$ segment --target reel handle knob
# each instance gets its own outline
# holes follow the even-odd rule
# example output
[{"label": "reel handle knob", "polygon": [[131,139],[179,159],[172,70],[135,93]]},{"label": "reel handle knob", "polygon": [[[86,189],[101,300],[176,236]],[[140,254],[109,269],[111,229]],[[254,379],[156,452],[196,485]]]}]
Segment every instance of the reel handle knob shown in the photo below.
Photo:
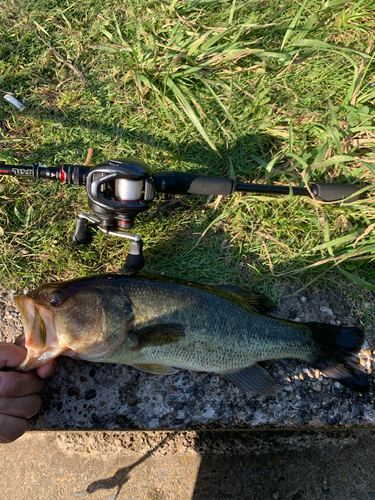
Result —
[{"label": "reel handle knob", "polygon": [[90,229],[89,231],[88,223],[89,221],[84,218],[77,216],[76,221],[76,225],[75,230],[73,236],[73,242],[78,245],[83,245],[91,243],[92,239],[92,235]]},{"label": "reel handle knob", "polygon": [[145,263],[142,250],[143,246],[143,241],[141,240],[135,241],[131,239],[130,245],[130,249],[126,259],[126,266],[131,269],[138,270],[142,269],[144,267]]}]

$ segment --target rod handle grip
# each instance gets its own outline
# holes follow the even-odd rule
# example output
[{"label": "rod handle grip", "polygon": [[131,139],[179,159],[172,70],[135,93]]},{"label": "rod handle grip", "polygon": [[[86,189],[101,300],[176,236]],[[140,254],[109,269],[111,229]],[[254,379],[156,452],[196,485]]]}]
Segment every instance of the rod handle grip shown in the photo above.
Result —
[{"label": "rod handle grip", "polygon": [[[349,184],[314,184],[310,187],[315,199],[325,202],[330,202],[339,201],[348,197],[351,195],[356,193],[359,189],[357,186]],[[344,203],[350,203],[358,200],[360,195],[357,195],[352,197]]]},{"label": "rod handle grip", "polygon": [[158,192],[169,194],[186,194],[209,195],[228,195],[233,193],[235,189],[235,183],[232,179],[221,177],[214,177],[182,172],[160,172],[153,175],[154,182],[157,193]]}]

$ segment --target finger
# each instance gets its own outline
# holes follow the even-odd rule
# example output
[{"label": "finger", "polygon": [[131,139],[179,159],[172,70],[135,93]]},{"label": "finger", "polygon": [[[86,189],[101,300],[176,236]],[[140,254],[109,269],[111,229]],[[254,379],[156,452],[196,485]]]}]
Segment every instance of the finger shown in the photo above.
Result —
[{"label": "finger", "polygon": [[22,418],[7,415],[3,414],[0,414],[0,443],[9,443],[14,441],[24,434],[28,427],[27,420]]},{"label": "finger", "polygon": [[54,359],[46,364],[37,368],[36,371],[38,376],[43,379],[50,377],[54,374],[57,368],[57,361]]},{"label": "finger", "polygon": [[25,396],[17,398],[0,398],[0,414],[6,414],[6,415],[24,418],[29,418],[36,414],[39,410],[42,404],[42,400],[40,396],[36,394]]},{"label": "finger", "polygon": [[27,352],[25,348],[16,345],[11,343],[6,343],[0,342],[0,370],[6,367],[14,367],[18,365],[25,359]]},{"label": "finger", "polygon": [[12,397],[10,398],[25,396],[37,393],[41,391],[44,385],[44,380],[38,377],[35,372],[20,373],[18,372],[0,372],[0,397]]}]

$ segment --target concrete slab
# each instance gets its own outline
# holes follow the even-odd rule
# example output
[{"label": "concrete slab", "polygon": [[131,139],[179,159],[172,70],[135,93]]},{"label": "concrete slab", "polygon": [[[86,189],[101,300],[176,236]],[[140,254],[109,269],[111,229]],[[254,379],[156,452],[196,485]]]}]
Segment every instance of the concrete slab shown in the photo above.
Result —
[{"label": "concrete slab", "polygon": [[1,499],[6,500],[49,500],[87,498],[94,500],[222,500],[324,500],[375,500],[375,437],[373,431],[365,430],[337,431],[320,431],[304,431],[262,432],[258,431],[222,432],[56,432],[29,432],[13,444],[0,446],[1,474],[0,479]]}]

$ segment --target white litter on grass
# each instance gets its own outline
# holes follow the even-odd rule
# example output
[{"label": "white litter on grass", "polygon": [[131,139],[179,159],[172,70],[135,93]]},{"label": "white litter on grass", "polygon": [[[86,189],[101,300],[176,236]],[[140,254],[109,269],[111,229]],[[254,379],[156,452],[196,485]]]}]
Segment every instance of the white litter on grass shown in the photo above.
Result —
[{"label": "white litter on grass", "polygon": [[21,112],[26,109],[26,106],[15,98],[14,96],[10,94],[6,94],[4,97],[4,98],[20,110]]}]

